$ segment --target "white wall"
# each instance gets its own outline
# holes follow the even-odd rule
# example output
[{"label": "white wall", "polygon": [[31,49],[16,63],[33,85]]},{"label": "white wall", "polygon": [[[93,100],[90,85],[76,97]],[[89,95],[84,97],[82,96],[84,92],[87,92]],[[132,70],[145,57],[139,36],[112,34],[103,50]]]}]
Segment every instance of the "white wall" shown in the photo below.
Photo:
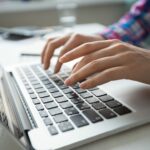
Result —
[{"label": "white wall", "polygon": [[[46,8],[42,10],[34,10],[15,12],[6,12],[0,13],[0,26],[4,26],[8,27],[13,26],[34,25],[45,26],[58,25],[58,17],[57,12],[55,8],[51,8],[51,9]],[[95,5],[81,6],[77,8],[77,19],[78,23],[83,23],[98,22],[107,25],[112,23],[119,19],[127,10],[127,5],[126,7],[125,3],[112,3],[110,4],[106,3],[103,4]]]}]

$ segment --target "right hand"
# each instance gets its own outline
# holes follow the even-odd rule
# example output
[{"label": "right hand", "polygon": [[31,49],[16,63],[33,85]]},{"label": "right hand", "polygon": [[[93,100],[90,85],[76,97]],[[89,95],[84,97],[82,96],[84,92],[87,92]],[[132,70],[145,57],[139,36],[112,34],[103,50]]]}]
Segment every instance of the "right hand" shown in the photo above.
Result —
[{"label": "right hand", "polygon": [[54,72],[57,73],[61,69],[62,63],[59,62],[59,58],[69,51],[70,51],[75,48],[85,43],[95,41],[104,40],[104,38],[102,36],[98,35],[91,35],[75,34],[70,34],[62,37],[49,39],[46,45],[45,45],[44,49],[42,53],[42,64],[44,64],[44,69],[48,69],[50,65],[50,61],[52,57],[55,50],[56,49],[62,46],[63,46],[60,52],[55,68]]}]

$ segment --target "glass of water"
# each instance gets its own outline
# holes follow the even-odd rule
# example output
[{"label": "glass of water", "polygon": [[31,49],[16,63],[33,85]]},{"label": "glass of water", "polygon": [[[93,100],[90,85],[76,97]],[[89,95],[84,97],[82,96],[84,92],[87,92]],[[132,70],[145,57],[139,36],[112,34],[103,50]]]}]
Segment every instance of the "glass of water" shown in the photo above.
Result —
[{"label": "glass of water", "polygon": [[77,3],[75,1],[67,0],[57,0],[57,8],[59,19],[59,21],[60,25],[64,27],[65,28],[72,28],[76,23],[76,13]]}]

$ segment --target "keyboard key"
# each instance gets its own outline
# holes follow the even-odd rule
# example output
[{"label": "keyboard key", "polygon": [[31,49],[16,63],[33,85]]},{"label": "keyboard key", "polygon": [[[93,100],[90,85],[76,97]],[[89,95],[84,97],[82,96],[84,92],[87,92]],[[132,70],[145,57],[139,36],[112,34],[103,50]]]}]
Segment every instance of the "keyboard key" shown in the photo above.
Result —
[{"label": "keyboard key", "polygon": [[40,100],[38,99],[32,99],[32,102],[35,104],[40,104]]},{"label": "keyboard key", "polygon": [[36,99],[38,97],[34,94],[30,94],[30,96],[32,99]]},{"label": "keyboard key", "polygon": [[78,110],[73,107],[71,107],[66,109],[65,108],[65,113],[68,115],[80,114],[78,113],[80,112],[76,111]]},{"label": "keyboard key", "polygon": [[42,102],[44,103],[53,102],[53,100],[50,96],[48,97],[41,98]]},{"label": "keyboard key", "polygon": [[95,123],[103,120],[95,111],[91,109],[86,109],[88,110],[84,110],[83,113],[92,123]]},{"label": "keyboard key", "polygon": [[74,104],[83,103],[84,102],[81,98],[77,97],[78,98],[72,98],[71,100]]},{"label": "keyboard key", "polygon": [[126,114],[131,113],[131,110],[124,106],[119,106],[121,107],[114,108],[114,110],[117,114],[121,115],[125,115]]},{"label": "keyboard key", "polygon": [[80,103],[76,105],[80,110],[82,110],[90,108],[88,104],[84,103]]},{"label": "keyboard key", "polygon": [[70,117],[70,118],[74,123],[77,127],[81,127],[85,126],[89,124],[85,119],[84,117],[79,114],[80,115],[75,115]]},{"label": "keyboard key", "polygon": [[105,96],[101,96],[99,99],[103,102],[106,102],[114,99],[112,97],[108,95],[103,95]]},{"label": "keyboard key", "polygon": [[44,109],[43,111],[39,111],[40,116],[43,117],[48,117],[48,115],[46,111]]},{"label": "keyboard key", "polygon": [[34,85],[32,86],[36,89],[42,88],[42,85],[40,84],[36,84],[38,85]]},{"label": "keyboard key", "polygon": [[90,91],[97,97],[99,97],[103,95],[105,95],[107,94],[103,91],[99,89],[98,90]]},{"label": "keyboard key", "polygon": [[121,103],[115,100],[111,100],[113,101],[109,101],[105,103],[108,107],[113,108],[123,105]]},{"label": "keyboard key", "polygon": [[90,98],[86,98],[86,101],[90,104],[95,103],[100,101],[96,98],[94,97],[88,97]]},{"label": "keyboard key", "polygon": [[46,92],[44,88],[38,88],[40,89],[36,89],[37,94],[38,93],[41,93]]},{"label": "keyboard key", "polygon": [[44,122],[46,126],[50,125],[54,124],[53,123],[50,118],[47,117],[43,119]]},{"label": "keyboard key", "polygon": [[55,76],[51,76],[51,80],[54,80],[52,81],[57,83],[57,82],[61,80],[56,76],[54,75]]},{"label": "keyboard key", "polygon": [[58,103],[60,103],[68,101],[67,98],[66,98],[63,96],[55,98]]},{"label": "keyboard key", "polygon": [[63,114],[58,114],[60,115],[56,115],[53,117],[56,123],[58,123],[63,122],[68,120],[66,116]]},{"label": "keyboard key", "polygon": [[46,70],[46,72],[48,75],[52,75],[54,73],[50,70]]},{"label": "keyboard key", "polygon": [[67,86],[63,84],[64,85],[59,86],[59,88],[63,90],[63,89],[67,89],[69,87]]},{"label": "keyboard key", "polygon": [[42,104],[38,104],[37,103],[36,108],[39,112],[40,110],[44,110],[44,108]]},{"label": "keyboard key", "polygon": [[70,130],[74,129],[74,128],[71,123],[67,121],[68,122],[63,122],[58,125],[58,126],[62,132],[70,131]]},{"label": "keyboard key", "polygon": [[48,78],[44,75],[41,75],[39,76],[41,80],[42,81],[48,80],[46,79]]},{"label": "keyboard key", "polygon": [[54,88],[50,88],[48,89],[50,93],[60,92],[59,91],[55,86]]},{"label": "keyboard key", "polygon": [[86,90],[79,88],[77,89],[75,89],[77,93],[80,93],[78,94],[86,92]]},{"label": "keyboard key", "polygon": [[35,80],[30,82],[32,83],[30,84],[34,85],[38,85],[39,83],[39,81]]},{"label": "keyboard key", "polygon": [[65,95],[70,99],[71,98],[75,98],[79,96],[76,94],[77,93],[72,92]]},{"label": "keyboard key", "polygon": [[31,86],[28,84],[29,85],[25,85],[25,87],[27,90],[31,89]]},{"label": "keyboard key", "polygon": [[51,89],[49,88],[54,88],[56,87],[52,84],[44,85],[47,87],[45,88]]},{"label": "keyboard key", "polygon": [[63,73],[59,73],[59,75],[61,78],[65,78],[63,77],[67,78],[69,76]]},{"label": "keyboard key", "polygon": [[56,82],[57,86],[59,86],[64,85],[63,81],[59,80],[61,81]]},{"label": "keyboard key", "polygon": [[50,115],[54,116],[55,115],[61,114],[62,112],[60,108],[54,108],[49,110]]},{"label": "keyboard key", "polygon": [[56,93],[51,93],[54,98],[60,97],[64,95],[61,94],[61,92],[54,92]]},{"label": "keyboard key", "polygon": [[31,89],[29,89],[27,90],[29,94],[34,94],[34,91]]},{"label": "keyboard key", "polygon": [[78,84],[76,84],[71,87],[74,89],[79,89],[80,88]]},{"label": "keyboard key", "polygon": [[117,116],[115,113],[110,110],[106,108],[106,109],[99,110],[99,113],[105,117],[107,119],[113,118]]},{"label": "keyboard key", "polygon": [[73,106],[72,105],[70,102],[62,102],[64,103],[60,103],[61,108],[65,109]]},{"label": "keyboard key", "polygon": [[59,133],[58,132],[57,129],[53,126],[49,126],[48,129],[51,135],[55,135]]},{"label": "keyboard key", "polygon": [[48,80],[44,80],[43,83],[44,85],[48,85],[52,83],[47,79]]},{"label": "keyboard key", "polygon": [[49,97],[50,95],[46,92],[42,92],[44,93],[40,93],[38,94],[40,98]]},{"label": "keyboard key", "polygon": [[50,109],[58,107],[56,103],[55,102],[51,102],[49,103],[45,103],[45,107],[48,109]]},{"label": "keyboard key", "polygon": [[67,94],[72,92],[73,91],[69,88],[64,89],[63,90],[62,89],[63,93]]},{"label": "keyboard key", "polygon": [[94,96],[88,92],[85,92],[80,94],[82,96],[80,97],[87,98]]},{"label": "keyboard key", "polygon": [[94,103],[92,104],[93,108],[95,108],[97,110],[104,108],[106,108],[106,107],[103,103],[99,102]]},{"label": "keyboard key", "polygon": [[87,90],[91,91],[98,90],[100,89],[97,87],[95,87]]}]

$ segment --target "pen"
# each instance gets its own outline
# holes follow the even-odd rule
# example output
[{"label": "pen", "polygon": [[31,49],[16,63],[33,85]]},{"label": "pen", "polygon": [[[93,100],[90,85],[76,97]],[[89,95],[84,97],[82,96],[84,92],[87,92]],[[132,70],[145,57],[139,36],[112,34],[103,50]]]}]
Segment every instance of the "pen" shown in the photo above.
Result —
[{"label": "pen", "polygon": [[[33,57],[38,57],[42,55],[38,53],[37,53],[21,53],[20,56]],[[60,56],[55,54],[52,56],[56,57]]]}]

